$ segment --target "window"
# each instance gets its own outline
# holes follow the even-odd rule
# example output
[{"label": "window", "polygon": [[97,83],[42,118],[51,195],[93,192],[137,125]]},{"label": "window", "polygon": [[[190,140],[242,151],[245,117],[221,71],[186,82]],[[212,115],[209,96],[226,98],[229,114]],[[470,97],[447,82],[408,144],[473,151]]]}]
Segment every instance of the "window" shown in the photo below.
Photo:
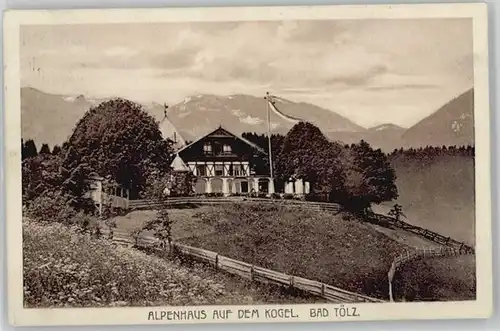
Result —
[{"label": "window", "polygon": [[205,165],[196,165],[196,168],[197,176],[207,176],[207,171],[205,170],[207,170]]},{"label": "window", "polygon": [[230,154],[232,153],[232,149],[230,145],[228,145],[224,144],[223,147],[223,153],[226,154]]},{"label": "window", "polygon": [[234,176],[245,176],[244,170],[242,166],[243,165],[238,164],[234,164],[233,167],[233,172]]},{"label": "window", "polygon": [[223,165],[219,164],[216,164],[215,167],[215,176],[223,176]]},{"label": "window", "polygon": [[208,143],[207,142],[204,146],[204,153],[207,154],[211,154],[212,152],[212,145]]}]

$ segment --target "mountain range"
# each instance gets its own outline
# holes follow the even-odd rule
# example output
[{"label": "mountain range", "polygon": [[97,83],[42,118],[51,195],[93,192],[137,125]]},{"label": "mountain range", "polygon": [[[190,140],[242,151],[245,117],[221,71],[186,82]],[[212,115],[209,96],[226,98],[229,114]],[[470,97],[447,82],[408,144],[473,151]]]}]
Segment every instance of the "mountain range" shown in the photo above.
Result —
[{"label": "mountain range", "polygon": [[[444,105],[435,112],[408,129],[389,123],[370,128],[363,128],[350,120],[334,112],[309,103],[295,102],[281,98],[276,98],[276,106],[284,114],[310,122],[319,127],[325,135],[331,139],[348,144],[364,139],[373,146],[388,151],[401,147],[417,147],[429,145],[439,146],[444,145],[474,145],[473,118],[473,89],[470,89]],[[258,97],[240,94],[231,96],[199,95],[188,97],[181,102],[168,108],[168,122],[164,118],[164,106],[156,103],[143,104],[144,108],[161,123],[170,122],[185,140],[193,140],[221,125],[237,135],[246,132],[267,133],[267,123],[266,100]],[[77,122],[89,108],[107,99],[89,99],[82,95],[70,96],[51,94],[29,87],[23,87],[21,91],[21,106],[22,138],[27,139],[35,139],[38,145],[44,142],[50,145],[61,144],[71,133]],[[285,134],[294,124],[271,113],[272,132]]]}]

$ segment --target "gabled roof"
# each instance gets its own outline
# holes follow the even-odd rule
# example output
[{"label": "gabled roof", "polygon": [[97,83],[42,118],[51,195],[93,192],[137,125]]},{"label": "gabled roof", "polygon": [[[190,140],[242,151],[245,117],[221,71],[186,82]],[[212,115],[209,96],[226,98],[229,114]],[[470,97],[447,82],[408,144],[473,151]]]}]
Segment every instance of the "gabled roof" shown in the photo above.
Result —
[{"label": "gabled roof", "polygon": [[162,121],[159,124],[159,128],[164,139],[169,139],[175,142],[173,146],[175,150],[181,148],[186,145],[185,141],[178,131],[167,117],[164,117]]},{"label": "gabled roof", "polygon": [[230,136],[231,136],[242,141],[247,144],[253,148],[266,155],[268,155],[267,154],[264,149],[252,142],[240,136],[234,134],[225,129],[221,126],[219,126],[219,127],[204,135],[200,137],[188,145],[185,146],[179,149],[177,152],[178,153],[184,150],[198,142],[204,138],[216,132],[221,130],[222,131]]},{"label": "gabled roof", "polygon": [[176,156],[170,165],[174,171],[187,171],[191,170],[189,168],[179,156],[180,155],[176,155]]}]

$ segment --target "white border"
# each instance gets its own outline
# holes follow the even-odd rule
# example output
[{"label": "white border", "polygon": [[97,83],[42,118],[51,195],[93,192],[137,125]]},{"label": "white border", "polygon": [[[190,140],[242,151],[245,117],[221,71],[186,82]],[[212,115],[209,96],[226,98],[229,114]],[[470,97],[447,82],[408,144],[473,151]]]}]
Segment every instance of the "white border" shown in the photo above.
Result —
[{"label": "white border", "polygon": [[[384,19],[447,18],[469,18],[473,20],[475,131],[476,231],[477,300],[461,302],[355,304],[361,316],[354,318],[325,318],[320,321],[347,321],[419,319],[482,318],[491,317],[492,309],[491,171],[490,166],[490,118],[488,86],[488,63],[487,6],[483,3],[455,4],[363,5],[264,7],[175,8],[163,9],[104,9],[82,10],[38,10],[6,11],[4,18],[5,133],[5,143],[7,239],[8,292],[9,320],[13,325],[89,325],[181,323],[221,323],[220,320],[186,321],[147,321],[148,311],[161,309],[145,308],[23,309],[22,272],[22,250],[20,141],[21,137],[20,100],[19,29],[22,25],[170,22],[203,21],[236,21],[306,19]],[[237,323],[258,322],[302,322],[315,320],[308,317],[309,308],[340,307],[326,304],[322,305],[279,305],[283,308],[291,307],[301,315],[301,319],[286,319],[268,320],[264,319],[244,320],[230,319],[221,322]],[[229,308],[234,311],[239,308],[276,308],[276,304],[260,306],[207,306],[190,308],[211,310]],[[168,310],[185,310],[191,307],[172,307]]]}]

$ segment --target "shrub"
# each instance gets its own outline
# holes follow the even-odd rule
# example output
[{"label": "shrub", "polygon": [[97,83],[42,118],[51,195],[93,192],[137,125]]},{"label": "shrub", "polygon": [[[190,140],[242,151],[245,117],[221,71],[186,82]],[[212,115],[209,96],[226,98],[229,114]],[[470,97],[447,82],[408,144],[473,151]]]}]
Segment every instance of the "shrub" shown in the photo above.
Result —
[{"label": "shrub", "polygon": [[223,193],[219,192],[213,192],[209,193],[203,193],[203,196],[206,197],[223,197],[224,195]]},{"label": "shrub", "polygon": [[70,207],[67,203],[68,198],[63,195],[48,191],[46,193],[35,198],[26,205],[26,216],[37,220],[49,222],[57,222],[67,224],[73,224],[75,215],[78,213],[74,208]]},{"label": "shrub", "polygon": [[271,196],[272,199],[281,199],[282,197],[282,195],[278,193],[272,193]]},{"label": "shrub", "polygon": [[169,218],[167,208],[163,208],[159,210],[156,218],[147,222],[143,229],[146,230],[152,231],[155,238],[157,238],[161,246],[164,247],[168,244],[170,245],[172,238],[172,223],[173,221]]}]

